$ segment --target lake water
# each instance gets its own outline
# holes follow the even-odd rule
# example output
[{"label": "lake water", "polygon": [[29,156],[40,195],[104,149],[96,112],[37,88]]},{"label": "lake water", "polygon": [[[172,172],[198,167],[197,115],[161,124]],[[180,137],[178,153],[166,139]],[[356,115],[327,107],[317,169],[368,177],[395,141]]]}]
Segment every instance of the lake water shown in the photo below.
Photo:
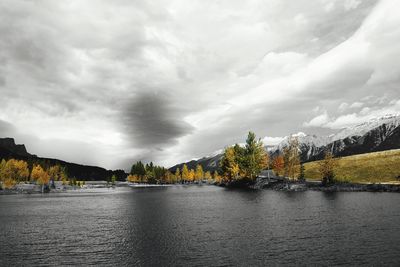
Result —
[{"label": "lake water", "polygon": [[0,265],[105,265],[168,266],[220,266],[233,265],[240,266],[263,265],[337,265],[341,264],[362,265],[400,265],[400,193],[356,193],[292,192],[231,190],[212,186],[172,186],[174,187],[139,189],[126,188],[39,195],[0,195]]}]

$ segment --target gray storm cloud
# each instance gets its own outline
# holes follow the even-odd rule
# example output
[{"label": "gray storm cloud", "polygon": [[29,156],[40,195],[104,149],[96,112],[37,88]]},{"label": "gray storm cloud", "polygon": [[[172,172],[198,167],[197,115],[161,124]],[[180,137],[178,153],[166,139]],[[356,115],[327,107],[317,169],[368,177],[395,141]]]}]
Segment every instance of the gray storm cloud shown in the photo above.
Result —
[{"label": "gray storm cloud", "polygon": [[124,125],[130,140],[136,147],[157,148],[161,148],[175,143],[177,139],[192,132],[193,128],[191,125],[182,120],[179,110],[174,104],[166,93],[143,93],[136,94],[127,106],[122,117],[122,121]]}]

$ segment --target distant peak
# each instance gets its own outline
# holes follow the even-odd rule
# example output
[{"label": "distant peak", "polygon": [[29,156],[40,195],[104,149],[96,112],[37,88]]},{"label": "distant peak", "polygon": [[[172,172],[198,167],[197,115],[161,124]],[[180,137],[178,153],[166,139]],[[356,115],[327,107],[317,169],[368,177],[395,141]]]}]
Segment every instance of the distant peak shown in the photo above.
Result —
[{"label": "distant peak", "polygon": [[295,134],[292,134],[293,137],[304,137],[308,135],[303,132],[299,132]]}]

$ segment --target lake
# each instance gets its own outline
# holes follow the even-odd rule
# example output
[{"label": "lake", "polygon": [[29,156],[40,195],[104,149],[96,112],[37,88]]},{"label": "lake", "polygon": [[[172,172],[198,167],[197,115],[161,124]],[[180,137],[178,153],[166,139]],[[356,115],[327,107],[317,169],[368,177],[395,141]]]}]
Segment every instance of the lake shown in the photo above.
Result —
[{"label": "lake", "polygon": [[400,194],[394,193],[343,192],[329,193],[312,191],[296,192],[231,190],[214,186],[197,186],[193,185],[138,189],[125,188],[89,190],[74,192],[37,195],[0,195],[0,265],[92,265],[181,266],[198,266],[301,265],[400,265]]}]

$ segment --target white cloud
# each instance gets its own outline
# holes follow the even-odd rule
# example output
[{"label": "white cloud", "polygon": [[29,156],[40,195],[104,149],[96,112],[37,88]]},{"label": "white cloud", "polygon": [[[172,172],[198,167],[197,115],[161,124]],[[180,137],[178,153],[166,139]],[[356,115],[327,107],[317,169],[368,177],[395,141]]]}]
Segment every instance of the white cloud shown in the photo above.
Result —
[{"label": "white cloud", "polygon": [[351,104],[350,107],[351,108],[359,108],[363,107],[364,104],[361,102],[355,102]]},{"label": "white cloud", "polygon": [[357,8],[361,3],[361,0],[347,0],[345,1],[344,2],[344,7],[346,11]]},{"label": "white cloud", "polygon": [[315,117],[308,122],[303,123],[303,126],[306,127],[324,127],[325,124],[328,123],[329,119],[328,113],[325,111],[321,114]]},{"label": "white cloud", "polygon": [[348,109],[349,104],[345,102],[344,102],[340,104],[338,108],[339,112],[343,112]]},{"label": "white cloud", "polygon": [[280,143],[284,138],[285,137],[269,137],[267,136],[262,139],[262,140],[265,146],[266,145],[276,145]]}]

